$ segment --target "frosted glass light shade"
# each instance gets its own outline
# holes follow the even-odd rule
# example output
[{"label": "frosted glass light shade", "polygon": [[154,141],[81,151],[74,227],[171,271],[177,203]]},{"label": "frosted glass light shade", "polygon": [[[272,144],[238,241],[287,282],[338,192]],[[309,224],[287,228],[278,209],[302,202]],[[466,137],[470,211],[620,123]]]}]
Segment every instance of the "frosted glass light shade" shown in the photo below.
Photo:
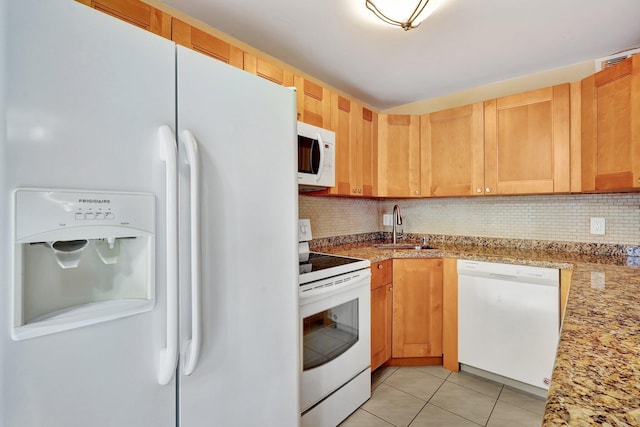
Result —
[{"label": "frosted glass light shade", "polygon": [[420,22],[426,18],[427,14],[423,12],[429,0],[366,0],[366,7],[370,10],[380,19],[388,24],[401,27],[406,31],[418,26]]}]

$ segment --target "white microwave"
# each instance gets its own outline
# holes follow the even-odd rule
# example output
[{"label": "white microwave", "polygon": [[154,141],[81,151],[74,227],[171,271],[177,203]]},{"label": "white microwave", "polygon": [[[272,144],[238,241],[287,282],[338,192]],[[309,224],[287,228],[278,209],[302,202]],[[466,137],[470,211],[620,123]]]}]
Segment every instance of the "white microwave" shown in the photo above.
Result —
[{"label": "white microwave", "polygon": [[301,190],[311,190],[318,189],[312,187],[331,187],[335,186],[335,132],[314,126],[298,121],[297,125],[298,157],[298,183]]}]

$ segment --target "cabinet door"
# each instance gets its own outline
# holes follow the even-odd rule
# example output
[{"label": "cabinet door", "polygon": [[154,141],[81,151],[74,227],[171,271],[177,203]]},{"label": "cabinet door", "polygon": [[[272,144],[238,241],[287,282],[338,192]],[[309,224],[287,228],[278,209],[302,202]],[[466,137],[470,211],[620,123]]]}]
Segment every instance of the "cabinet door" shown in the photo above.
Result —
[{"label": "cabinet door", "polygon": [[362,137],[362,196],[374,196],[377,192],[377,174],[375,169],[377,153],[378,133],[378,114],[362,106],[361,113]]},{"label": "cabinet door", "polygon": [[298,120],[309,124],[328,129],[331,129],[331,98],[330,93],[327,89],[304,78],[296,75],[294,81],[297,92],[297,104]]},{"label": "cabinet door", "polygon": [[385,285],[392,283],[393,279],[392,273],[393,271],[393,264],[391,259],[382,261],[371,264],[371,289],[373,290]]},{"label": "cabinet door", "polygon": [[371,291],[371,371],[376,369],[391,358],[392,299],[392,285],[388,284]]},{"label": "cabinet door", "polygon": [[393,264],[393,287],[392,358],[442,356],[443,300],[442,281],[443,277],[442,260],[438,259],[394,259]]},{"label": "cabinet door", "polygon": [[293,86],[293,73],[277,65],[244,51],[244,62],[243,66],[245,71],[266,79],[283,86],[289,87]]},{"label": "cabinet door", "polygon": [[386,260],[380,262],[372,263],[371,270],[371,369],[374,370],[391,358],[391,336],[392,314],[392,275],[393,267],[392,260]]},{"label": "cabinet door", "polygon": [[94,8],[122,20],[156,34],[164,37],[170,39],[171,35],[171,16],[140,1],[136,0],[78,0],[79,2]]},{"label": "cabinet door", "polygon": [[599,191],[640,188],[640,54],[635,56],[582,80],[582,112],[581,116],[582,126],[582,191]]},{"label": "cabinet door", "polygon": [[336,185],[328,190],[329,194],[358,196],[357,185],[354,178],[356,174],[352,169],[358,167],[358,161],[362,161],[361,157],[356,153],[359,140],[357,115],[353,108],[350,100],[336,94],[331,94],[331,119],[332,129],[336,134],[336,148],[335,169]]},{"label": "cabinet door", "polygon": [[362,106],[356,102],[350,101],[351,106],[350,121],[352,132],[349,147],[349,174],[350,192],[351,196],[361,197],[364,195],[363,184],[363,176],[365,165],[363,133],[363,123],[361,117]]},{"label": "cabinet door", "polygon": [[379,115],[378,165],[378,196],[387,197],[417,197],[421,196],[420,187],[420,175],[421,171],[420,164],[420,116],[406,115],[385,115]]},{"label": "cabinet door", "polygon": [[480,195],[484,194],[484,136],[483,103],[469,105],[432,113],[421,116],[420,136],[421,140],[421,186],[423,195],[436,196],[461,196]]},{"label": "cabinet door", "polygon": [[243,69],[243,51],[216,37],[175,18],[172,18],[172,26],[171,39],[179,44],[239,68]]},{"label": "cabinet door", "polygon": [[538,194],[570,191],[570,166],[569,155],[570,117],[569,84],[556,86],[505,97],[485,102],[485,194]]}]

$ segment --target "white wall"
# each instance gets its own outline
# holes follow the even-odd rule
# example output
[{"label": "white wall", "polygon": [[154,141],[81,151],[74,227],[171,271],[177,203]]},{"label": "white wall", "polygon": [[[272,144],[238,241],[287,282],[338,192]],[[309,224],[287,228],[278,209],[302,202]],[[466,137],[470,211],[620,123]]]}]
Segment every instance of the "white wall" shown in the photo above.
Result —
[{"label": "white wall", "polygon": [[[400,206],[404,221],[404,232],[433,234],[579,242],[640,245],[640,193],[619,194],[524,196],[460,198],[406,199],[381,201],[300,196],[299,201],[300,218],[311,218],[314,238],[318,238],[361,233],[391,230],[382,226],[382,213],[391,213],[394,203]],[[589,231],[591,217],[604,217],[606,221],[606,232],[605,236],[591,235]]]}]

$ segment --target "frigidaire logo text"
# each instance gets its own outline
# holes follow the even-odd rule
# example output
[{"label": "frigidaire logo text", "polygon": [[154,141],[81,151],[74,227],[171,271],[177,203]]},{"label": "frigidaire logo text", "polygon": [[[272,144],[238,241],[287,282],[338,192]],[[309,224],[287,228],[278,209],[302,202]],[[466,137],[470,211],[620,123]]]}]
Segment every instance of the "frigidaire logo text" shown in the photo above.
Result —
[{"label": "frigidaire logo text", "polygon": [[102,204],[106,204],[110,203],[110,200],[108,199],[78,199],[79,203],[87,203]]}]

